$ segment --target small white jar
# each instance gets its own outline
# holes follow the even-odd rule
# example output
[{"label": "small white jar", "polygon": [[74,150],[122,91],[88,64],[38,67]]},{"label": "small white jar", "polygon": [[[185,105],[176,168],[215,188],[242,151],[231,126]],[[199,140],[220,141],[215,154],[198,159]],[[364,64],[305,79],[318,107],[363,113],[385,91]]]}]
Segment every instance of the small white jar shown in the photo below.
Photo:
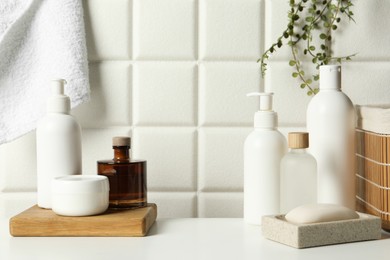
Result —
[{"label": "small white jar", "polygon": [[52,181],[52,209],[56,214],[64,216],[83,216],[96,215],[104,212],[107,210],[109,203],[109,182],[107,177],[99,175],[74,175],[72,176],[66,176],[54,178]]}]

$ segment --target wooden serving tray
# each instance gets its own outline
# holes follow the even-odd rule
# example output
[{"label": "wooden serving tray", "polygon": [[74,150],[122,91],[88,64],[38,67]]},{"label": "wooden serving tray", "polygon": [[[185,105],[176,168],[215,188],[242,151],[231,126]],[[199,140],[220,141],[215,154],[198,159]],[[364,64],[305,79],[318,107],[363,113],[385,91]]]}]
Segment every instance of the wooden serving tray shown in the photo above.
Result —
[{"label": "wooden serving tray", "polygon": [[15,216],[10,219],[10,232],[12,236],[35,237],[54,237],[59,236],[80,237],[120,237],[145,236],[155,221],[157,216],[157,208],[156,204],[148,204],[147,207],[135,209],[109,209],[103,214],[94,216],[78,217],[68,217],[56,215],[52,210],[42,209],[36,205]]}]

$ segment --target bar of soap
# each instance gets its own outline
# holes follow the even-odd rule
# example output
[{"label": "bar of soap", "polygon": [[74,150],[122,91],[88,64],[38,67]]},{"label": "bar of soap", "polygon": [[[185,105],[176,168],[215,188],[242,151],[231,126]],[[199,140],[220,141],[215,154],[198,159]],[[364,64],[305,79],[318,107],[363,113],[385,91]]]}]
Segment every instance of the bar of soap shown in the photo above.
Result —
[{"label": "bar of soap", "polygon": [[359,215],[354,211],[346,207],[338,205],[332,204],[309,204],[303,205],[295,208],[285,215],[285,219],[289,222],[296,224],[304,224],[337,221],[341,220],[358,219]]}]

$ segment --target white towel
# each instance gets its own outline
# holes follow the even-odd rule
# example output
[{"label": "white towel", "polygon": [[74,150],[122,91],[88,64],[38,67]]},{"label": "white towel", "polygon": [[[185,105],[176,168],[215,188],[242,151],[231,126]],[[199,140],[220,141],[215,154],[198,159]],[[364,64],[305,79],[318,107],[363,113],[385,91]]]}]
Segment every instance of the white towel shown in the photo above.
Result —
[{"label": "white towel", "polygon": [[88,67],[82,4],[82,0],[0,0],[0,144],[8,142],[34,129],[38,120],[46,113],[46,101],[51,92],[50,85],[50,80],[54,78],[65,78],[68,83],[65,87],[66,94],[70,96],[73,108],[89,99],[89,90]]}]

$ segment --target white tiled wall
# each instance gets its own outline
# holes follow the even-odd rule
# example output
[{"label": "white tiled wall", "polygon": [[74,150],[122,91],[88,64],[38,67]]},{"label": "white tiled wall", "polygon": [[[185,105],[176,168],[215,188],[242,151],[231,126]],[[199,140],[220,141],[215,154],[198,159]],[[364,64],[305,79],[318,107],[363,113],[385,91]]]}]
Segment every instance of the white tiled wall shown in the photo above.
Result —
[{"label": "white tiled wall", "polygon": [[[271,61],[266,79],[261,79],[257,60],[265,47],[274,41],[286,24],[287,0],[84,0],[92,96],[91,101],[77,108],[73,112],[83,126],[83,171],[87,174],[96,174],[96,159],[112,158],[111,137],[118,135],[129,135],[133,137],[133,157],[148,159],[148,173],[149,201],[158,203],[160,217],[241,217],[243,200],[243,170],[242,148],[245,137],[251,130],[253,114],[257,108],[257,100],[244,97],[247,92],[266,90],[275,92],[275,108],[279,113],[280,130],[285,134],[292,130],[304,130],[306,106],[310,100],[291,77],[291,69],[285,61],[290,59],[288,50],[283,51]],[[358,56],[344,67],[343,82],[345,91],[356,104],[390,104],[390,20],[386,19],[390,4],[388,0],[354,1],[355,24],[347,25],[348,29],[337,33],[337,39],[332,46],[334,52],[346,54],[358,52]],[[11,207],[14,200],[23,200],[33,203],[36,189],[35,133],[31,133],[13,142],[0,146],[0,195],[11,202],[0,207]]]}]

